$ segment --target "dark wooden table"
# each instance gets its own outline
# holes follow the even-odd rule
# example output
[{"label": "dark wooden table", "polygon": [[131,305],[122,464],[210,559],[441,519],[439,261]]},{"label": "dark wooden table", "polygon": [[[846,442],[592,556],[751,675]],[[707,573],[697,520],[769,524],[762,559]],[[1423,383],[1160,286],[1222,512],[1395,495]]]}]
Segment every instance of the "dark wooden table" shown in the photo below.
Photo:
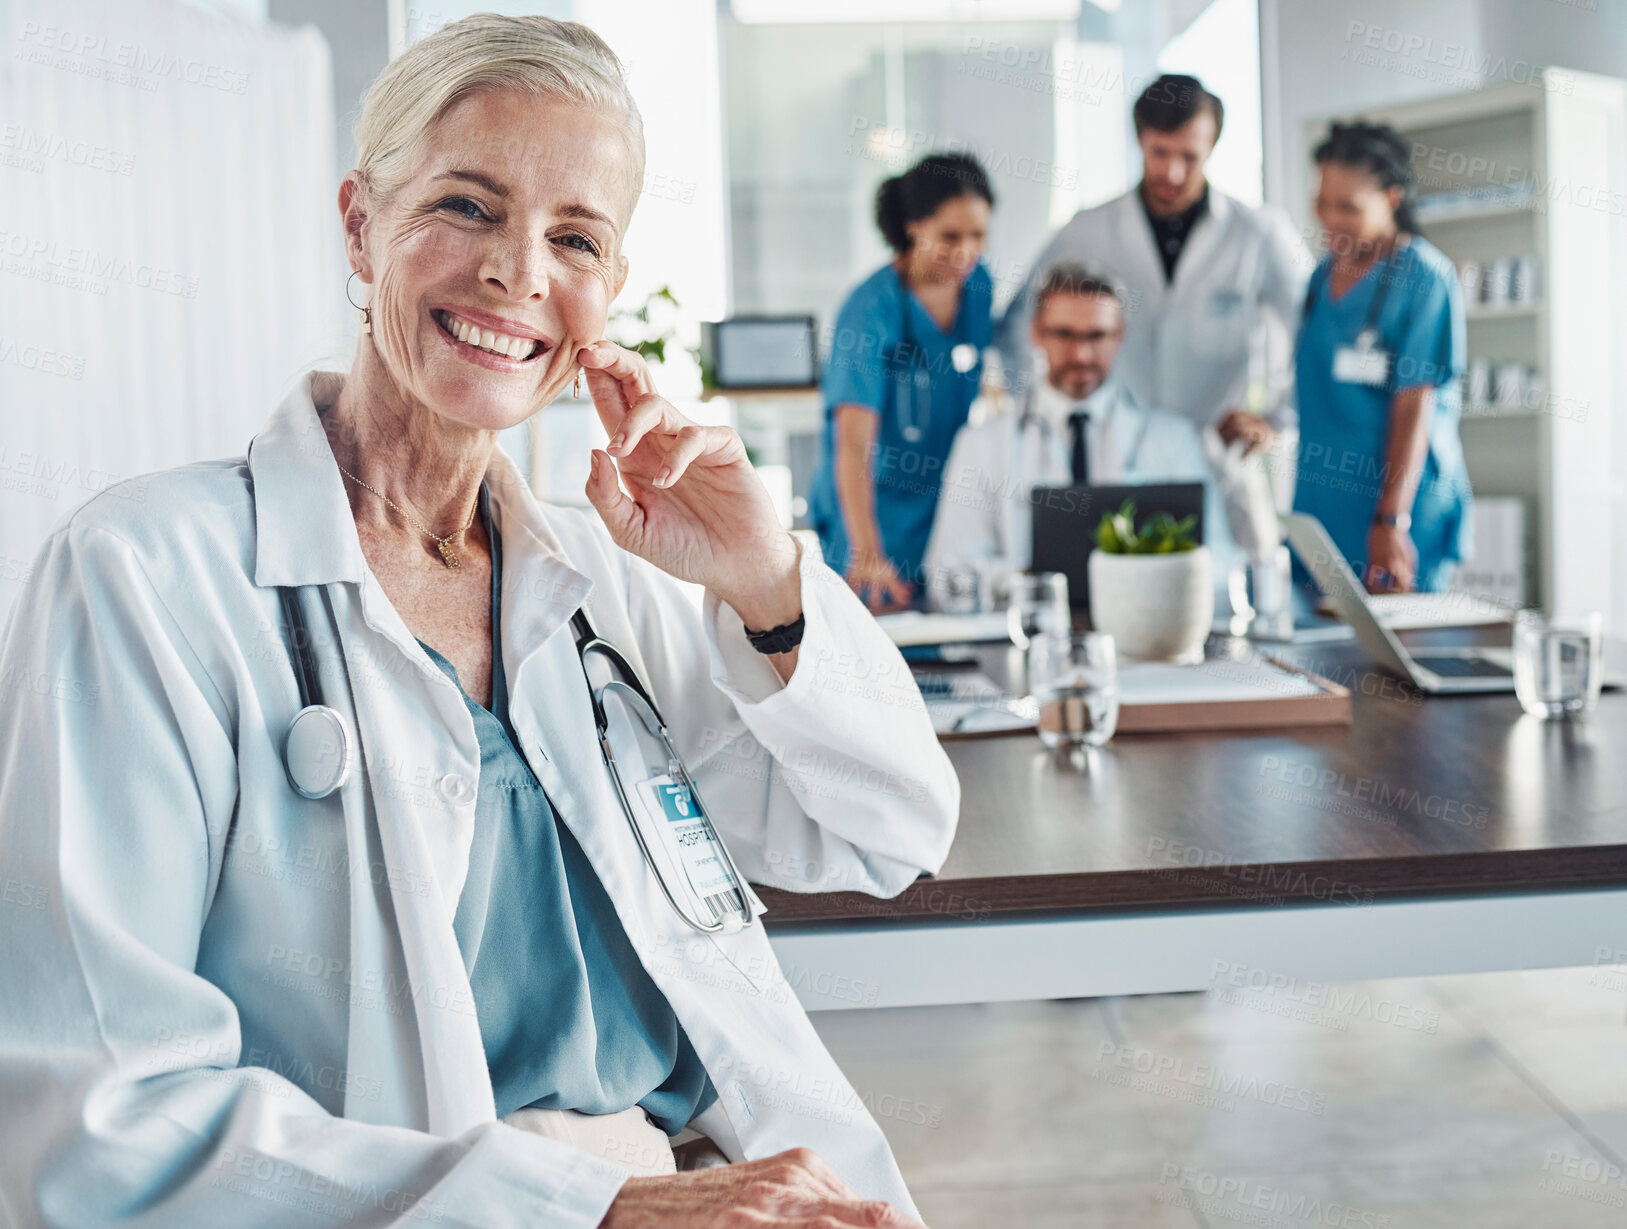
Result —
[{"label": "dark wooden table", "polygon": [[[1119,735],[1079,766],[1046,751],[1032,735],[948,742],[964,790],[958,834],[943,870],[888,902],[849,892],[810,895],[764,890],[768,928],[781,931],[854,923],[923,922],[1285,904],[1352,903],[1627,885],[1627,694],[1606,691],[1591,718],[1547,723],[1525,716],[1512,693],[1428,698],[1375,667],[1353,641],[1280,650],[1350,689],[1355,720],[1347,726],[1220,734]],[[1507,627],[1486,632],[1410,633],[1408,643],[1508,642]]]}]

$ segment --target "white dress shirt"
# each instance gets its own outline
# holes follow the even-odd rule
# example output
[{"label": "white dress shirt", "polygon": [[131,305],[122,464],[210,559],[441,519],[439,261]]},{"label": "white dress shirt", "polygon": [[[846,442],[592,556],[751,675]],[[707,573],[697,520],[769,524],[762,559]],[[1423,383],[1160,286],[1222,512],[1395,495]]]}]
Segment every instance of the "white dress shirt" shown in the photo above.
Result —
[{"label": "white dress shirt", "polygon": [[1065,486],[1071,482],[1072,414],[1081,409],[1090,415],[1088,430],[1089,481],[1092,485],[1196,481],[1207,483],[1205,519],[1211,546],[1224,531],[1224,519],[1216,500],[1204,449],[1196,428],[1177,414],[1141,406],[1118,380],[1111,378],[1084,401],[1073,402],[1047,383],[1035,383],[1016,410],[995,414],[959,432],[948,459],[932,533],[925,558],[929,597],[940,600],[948,569],[964,562],[993,560],[1017,571],[1028,567],[1032,555],[1031,492],[1037,486]]}]

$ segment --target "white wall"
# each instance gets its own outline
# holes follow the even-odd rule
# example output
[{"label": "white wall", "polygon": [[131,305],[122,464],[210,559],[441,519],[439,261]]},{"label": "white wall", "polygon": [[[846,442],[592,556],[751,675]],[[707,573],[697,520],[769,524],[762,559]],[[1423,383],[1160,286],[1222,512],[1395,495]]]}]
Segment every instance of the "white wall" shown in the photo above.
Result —
[{"label": "white wall", "polygon": [[[1448,48],[1481,47],[1482,0],[1317,0],[1259,0],[1266,200],[1286,209],[1314,246],[1320,241],[1308,207],[1313,183],[1305,155],[1305,127],[1311,120],[1359,114],[1364,107],[1385,106],[1478,87],[1484,76],[1449,67]],[[1376,34],[1381,44],[1397,35],[1413,50],[1394,55],[1367,47],[1366,40]],[[1552,7],[1541,0],[1522,0],[1536,7]]]}]

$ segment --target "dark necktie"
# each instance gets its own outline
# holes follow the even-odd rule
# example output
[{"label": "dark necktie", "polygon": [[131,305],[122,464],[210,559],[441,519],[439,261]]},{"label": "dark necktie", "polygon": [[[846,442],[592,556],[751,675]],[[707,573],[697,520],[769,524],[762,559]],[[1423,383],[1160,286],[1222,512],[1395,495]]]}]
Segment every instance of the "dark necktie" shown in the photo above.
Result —
[{"label": "dark necktie", "polygon": [[1087,436],[1090,417],[1087,411],[1080,410],[1072,413],[1069,420],[1072,431],[1071,471],[1071,480],[1074,485],[1088,485],[1088,441]]}]

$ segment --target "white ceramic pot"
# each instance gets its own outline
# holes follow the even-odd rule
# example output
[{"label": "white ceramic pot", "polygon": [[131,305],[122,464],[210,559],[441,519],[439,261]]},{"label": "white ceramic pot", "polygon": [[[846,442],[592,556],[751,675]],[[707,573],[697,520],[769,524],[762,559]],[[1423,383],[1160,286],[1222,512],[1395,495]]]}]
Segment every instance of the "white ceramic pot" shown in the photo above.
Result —
[{"label": "white ceramic pot", "polygon": [[1089,558],[1090,611],[1093,629],[1113,635],[1120,656],[1143,660],[1163,660],[1191,663],[1201,661],[1214,616],[1214,595],[1211,576],[1211,558],[1207,547],[1200,546],[1191,551],[1148,555],[1124,555],[1094,549]]}]

